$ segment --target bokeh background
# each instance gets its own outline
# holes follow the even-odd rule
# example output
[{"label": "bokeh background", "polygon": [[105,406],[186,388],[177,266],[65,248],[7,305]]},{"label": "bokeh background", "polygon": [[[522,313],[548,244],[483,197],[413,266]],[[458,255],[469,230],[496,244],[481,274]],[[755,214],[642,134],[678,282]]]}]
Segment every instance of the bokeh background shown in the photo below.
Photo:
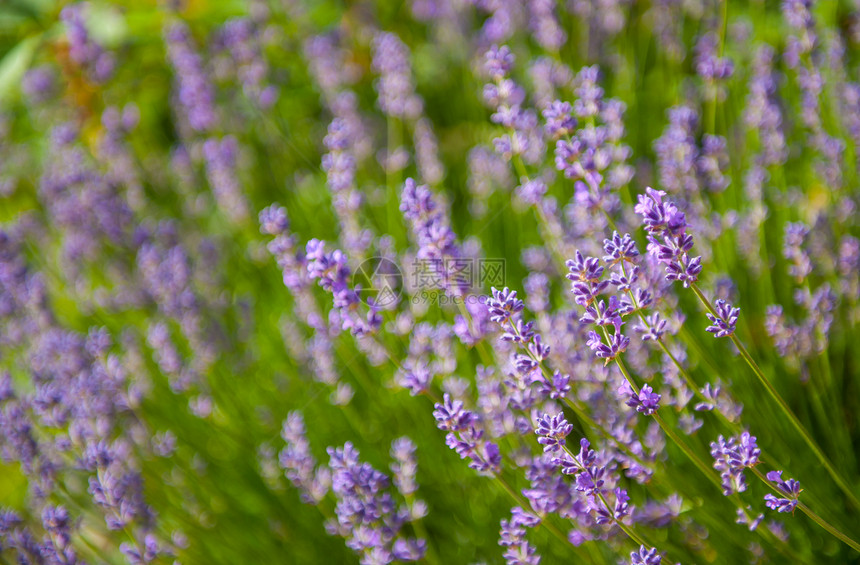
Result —
[{"label": "bokeh background", "polygon": [[[0,507],[16,512],[37,540],[47,535],[42,508],[61,503],[71,515],[71,543],[78,557],[92,563],[135,562],[119,544],[144,548],[147,533],[161,548],[153,563],[354,563],[360,557],[325,529],[334,504],[308,505],[278,465],[282,423],[291,411],[302,411],[313,453],[327,463],[326,447],[352,442],[372,467],[390,474],[390,443],[405,434],[416,443],[418,495],[428,506],[427,516],[405,529],[428,540],[427,563],[502,563],[498,526],[515,504],[498,482],[474,472],[448,446],[432,415],[435,399],[397,387],[396,371],[422,338],[431,344],[437,397],[451,377],[473,383],[487,351],[503,373],[509,349],[496,350],[497,333],[482,338],[482,352],[452,334],[458,307],[413,303],[407,288],[395,311],[384,311],[379,340],[392,358],[379,359],[347,331],[321,335],[287,287],[256,216],[275,201],[286,208],[298,250],[312,237],[348,251],[357,227],[369,243],[347,259],[353,270],[368,256],[394,256],[406,271],[415,241],[399,207],[406,177],[430,184],[465,250],[475,256],[505,259],[505,286],[521,290],[528,275],[542,271],[548,279],[543,331],[562,332],[578,318],[561,267],[553,264],[545,218],[520,197],[518,171],[496,154],[493,141],[502,131],[484,100],[484,54],[492,44],[507,44],[517,57],[512,75],[526,89],[525,103],[539,114],[550,99],[579,100],[583,66],[598,65],[603,97],[624,103],[622,150],[631,177],[612,192],[617,201],[606,210],[646,248],[633,205],[647,185],[663,189],[666,162],[695,163],[705,135],[721,136],[726,147],[711,156],[726,187],[709,191],[699,175],[672,196],[697,203],[696,247],[705,258],[702,287],[742,308],[737,334],[842,475],[857,490],[858,333],[856,140],[860,140],[860,87],[856,85],[860,14],[853,2],[816,2],[811,28],[792,2],[474,0],[357,1],[98,1],[8,0],[0,4],[0,214],[3,263],[0,292],[0,362],[15,393],[2,395]],[[668,527],[644,526],[651,540],[686,563],[786,562],[851,563],[859,556],[803,515],[766,514],[777,536],[766,542],[735,521],[735,509],[670,442],[654,459],[662,484],[676,484],[684,501]],[[744,406],[742,425],[802,483],[810,507],[856,540],[859,516],[726,340],[714,340],[696,295],[676,287],[660,300],[673,328],[673,348],[700,386],[720,379]],[[83,463],[100,437],[141,481],[141,494],[153,516],[135,515],[124,528],[111,529],[87,485],[94,472]],[[550,139],[528,169],[545,181],[562,228],[563,250],[598,250],[612,230],[600,216],[582,215],[574,181],[555,170]],[[407,56],[407,84],[421,100],[420,112],[392,116],[379,107],[381,66],[374,62],[374,43],[384,31],[397,35]],[[351,142],[356,180],[347,195],[333,191],[323,161],[331,121],[346,114],[362,126]],[[547,564],[580,559],[614,564],[635,549],[620,536],[588,543],[586,554],[539,528],[528,534]],[[556,339],[553,346],[582,351],[574,380],[605,369],[580,339]],[[710,466],[709,443],[725,432],[714,418],[686,439]],[[683,105],[693,110],[692,144],[676,143],[669,109]],[[658,350],[639,369],[667,399],[672,395]],[[82,392],[69,384],[96,365],[111,374],[110,384]],[[669,490],[630,483],[634,504],[666,499]],[[766,487],[753,479],[743,501],[761,513]],[[0,544],[0,557],[10,564],[25,554],[8,535]],[[29,469],[16,438],[32,436],[39,463]],[[521,469],[507,467],[502,475],[517,491],[529,487]],[[774,330],[767,308],[783,305],[788,334]],[[312,286],[310,293],[324,317],[331,308],[331,294]],[[111,338],[91,359],[81,352],[97,335]],[[796,247],[787,241],[787,222],[807,226]],[[729,63],[729,70],[703,70],[702,61]],[[578,420],[570,444],[591,432]],[[101,414],[96,399],[111,398]],[[533,436],[522,441],[538,454]]]}]

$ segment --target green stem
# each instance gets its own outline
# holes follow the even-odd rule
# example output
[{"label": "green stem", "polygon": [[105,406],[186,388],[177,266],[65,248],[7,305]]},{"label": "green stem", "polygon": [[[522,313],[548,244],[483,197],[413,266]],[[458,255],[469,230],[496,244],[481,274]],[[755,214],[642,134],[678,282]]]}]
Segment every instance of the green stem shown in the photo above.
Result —
[{"label": "green stem", "polygon": [[[711,468],[702,461],[692,450],[675,432],[665,421],[659,413],[655,412],[653,416],[655,420],[664,432],[685,454],[709,480],[722,490],[720,480],[714,476]],[[639,390],[631,375],[620,357],[616,357],[615,361],[634,393],[638,394]]]},{"label": "green stem", "polygon": [[821,527],[838,539],[859,553],[860,553],[860,545],[854,540],[841,532],[818,515],[801,502],[798,502],[798,508]]},{"label": "green stem", "polygon": [[[634,531],[628,526],[622,523],[622,521],[615,517],[613,507],[610,506],[603,493],[598,488],[595,493],[607,512],[612,518],[612,522],[619,526],[620,529],[633,541],[639,546],[654,547],[654,545],[646,542]],[[580,472],[589,472],[585,468],[581,466],[573,453],[566,446],[562,446],[563,449],[568,455],[580,468]]]},{"label": "green stem", "polygon": [[[499,475],[495,475],[494,477],[503,488],[520,507],[525,508],[531,508],[528,502],[523,500],[507,482],[504,478]],[[565,544],[570,544],[570,542],[564,534],[560,531],[544,517],[541,520],[540,525],[546,528],[551,533]]]},{"label": "green stem", "polygon": [[[618,440],[607,430],[591,418],[571,400],[565,396],[564,401],[578,417],[584,421],[590,426],[607,439],[611,440],[619,449],[623,451],[639,463],[644,469],[649,466],[627,446]],[[551,375],[548,374],[548,369],[543,365],[542,360],[536,358],[528,348],[524,348],[526,353],[537,365],[540,369],[545,379],[551,382]],[[511,330],[516,336],[522,338],[515,325],[509,324]]]},{"label": "green stem", "polygon": [[[860,508],[860,502],[848,484],[841,476],[805,428],[794,414],[792,410],[760,368],[736,335],[731,334],[730,338],[748,365],[771,397],[777,404],[793,426],[814,453],[816,457],[846,496],[856,508]],[[709,301],[694,282],[690,286],[708,311],[713,315],[718,315]]]},{"label": "green stem", "polygon": [[[845,534],[822,518],[803,503],[798,500],[797,508],[799,509],[826,531],[859,553],[860,553],[860,544],[850,537]],[[766,486],[778,494],[783,498],[787,495],[779,489],[770,481],[756,468],[752,466],[751,470]]]}]

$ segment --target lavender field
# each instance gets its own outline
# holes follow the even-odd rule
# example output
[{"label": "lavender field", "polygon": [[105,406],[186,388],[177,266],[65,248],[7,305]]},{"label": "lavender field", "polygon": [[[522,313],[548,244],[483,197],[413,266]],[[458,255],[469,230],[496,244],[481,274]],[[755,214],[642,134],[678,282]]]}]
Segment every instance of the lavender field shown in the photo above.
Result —
[{"label": "lavender field", "polygon": [[596,0],[7,0],[0,2],[0,565],[143,564],[630,564],[860,564],[860,165],[860,1]]}]

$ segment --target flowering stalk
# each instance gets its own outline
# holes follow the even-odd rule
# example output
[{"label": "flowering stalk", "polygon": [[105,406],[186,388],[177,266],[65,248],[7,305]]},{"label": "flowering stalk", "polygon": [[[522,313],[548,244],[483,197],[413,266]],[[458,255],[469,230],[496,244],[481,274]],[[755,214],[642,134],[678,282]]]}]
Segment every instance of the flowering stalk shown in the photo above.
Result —
[{"label": "flowering stalk", "polygon": [[[781,478],[781,471],[773,471],[765,475],[754,467],[750,467],[754,474],[769,488],[778,494],[780,498],[769,494],[765,496],[769,506],[781,512],[792,512],[796,507],[829,533],[856,551],[860,554],[860,543],[851,538],[829,523],[796,498],[801,489],[792,485],[797,484],[792,478],[785,482]],[[791,498],[784,498],[787,494],[791,494]]]},{"label": "flowering stalk", "polygon": [[579,454],[572,453],[567,446],[565,438],[571,433],[573,427],[563,418],[563,412],[553,416],[545,414],[538,422],[538,427],[534,432],[540,436],[538,442],[544,445],[544,452],[556,453],[561,450],[561,457],[554,459],[555,463],[561,466],[563,474],[576,476],[576,489],[598,499],[603,507],[593,510],[599,515],[598,522],[604,521],[615,524],[633,541],[641,546],[647,545],[636,532],[622,521],[627,512],[627,501],[629,497],[623,489],[615,489],[616,505],[610,505],[605,496],[602,479],[605,469],[596,464],[596,453],[591,449],[588,441],[583,438],[580,443],[581,449]]},{"label": "flowering stalk", "polygon": [[[860,501],[857,496],[826,456],[809,433],[796,417],[791,409],[749,353],[737,336],[732,332],[728,336],[737,348],[743,358],[771,397],[778,405],[792,425],[800,435],[839,487],[855,507],[860,509]],[[711,315],[716,317],[720,315],[697,285],[693,282],[690,286],[701,302]]]},{"label": "flowering stalk", "polygon": [[[543,357],[536,355],[534,350],[526,345],[534,335],[531,329],[531,322],[523,324],[521,319],[514,320],[514,315],[522,311],[523,303],[517,297],[517,293],[506,288],[502,290],[492,288],[493,298],[489,303],[492,319],[498,323],[504,331],[503,340],[517,343],[524,350],[534,367],[539,369],[545,382],[553,383],[553,376],[545,365]],[[647,463],[622,442],[618,441],[612,433],[589,416],[582,407],[577,404],[565,395],[559,396],[579,419],[587,424],[605,438],[611,441],[620,449],[642,466],[647,467]]]},{"label": "flowering stalk", "polygon": [[[721,300],[716,309],[710,303],[696,284],[701,267],[699,257],[690,258],[688,254],[693,245],[692,236],[686,233],[687,224],[683,213],[672,203],[663,201],[664,192],[648,188],[647,196],[640,195],[635,211],[643,216],[645,225],[649,233],[649,252],[666,265],[666,280],[679,280],[692,289],[709,312],[708,316],[713,324],[707,330],[719,336],[729,337],[762,383],[789,418],[792,423],[840,487],[854,503],[856,498],[794,415],[788,406],[775,389],[749,354],[734,332],[739,310]],[[662,243],[656,238],[662,236]],[[691,270],[690,265],[695,265],[695,269]]]}]

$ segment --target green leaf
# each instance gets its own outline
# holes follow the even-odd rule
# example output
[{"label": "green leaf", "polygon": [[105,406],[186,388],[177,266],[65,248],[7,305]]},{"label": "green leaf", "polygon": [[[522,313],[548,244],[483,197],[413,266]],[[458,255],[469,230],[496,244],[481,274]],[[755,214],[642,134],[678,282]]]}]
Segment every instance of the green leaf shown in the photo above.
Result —
[{"label": "green leaf", "polygon": [[12,49],[7,54],[0,63],[0,104],[8,100],[15,93],[16,89],[20,86],[22,78],[29,66],[35,52],[41,40],[41,34],[39,34],[25,39],[21,41]]}]

